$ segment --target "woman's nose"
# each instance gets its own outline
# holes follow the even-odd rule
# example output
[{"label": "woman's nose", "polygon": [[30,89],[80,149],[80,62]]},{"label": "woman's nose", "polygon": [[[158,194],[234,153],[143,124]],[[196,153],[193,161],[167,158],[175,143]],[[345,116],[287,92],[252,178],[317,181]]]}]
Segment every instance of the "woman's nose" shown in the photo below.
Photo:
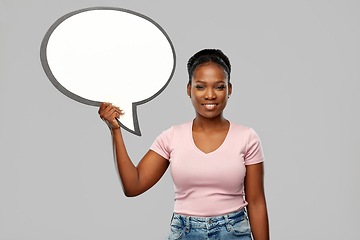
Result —
[{"label": "woman's nose", "polygon": [[216,95],[213,89],[209,88],[208,88],[205,93],[205,94],[204,98],[207,99],[215,99],[216,97]]}]

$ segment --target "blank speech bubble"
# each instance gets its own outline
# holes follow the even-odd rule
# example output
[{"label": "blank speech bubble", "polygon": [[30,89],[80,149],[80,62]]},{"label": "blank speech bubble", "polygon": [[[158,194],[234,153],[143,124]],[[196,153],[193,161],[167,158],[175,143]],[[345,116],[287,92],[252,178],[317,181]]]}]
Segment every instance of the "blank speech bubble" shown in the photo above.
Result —
[{"label": "blank speech bubble", "polygon": [[169,83],[174,73],[176,61],[174,48],[170,39],[164,30],[156,22],[144,15],[129,10],[118,8],[99,7],[78,10],[67,14],[56,21],[47,32],[41,44],[40,55],[41,62],[46,74],[54,86],[61,92],[72,99],[88,105],[99,106],[103,102],[110,102],[124,110],[125,114],[121,116],[118,122],[126,130],[137,135],[141,136],[137,114],[137,106],[151,100],[160,94]]}]

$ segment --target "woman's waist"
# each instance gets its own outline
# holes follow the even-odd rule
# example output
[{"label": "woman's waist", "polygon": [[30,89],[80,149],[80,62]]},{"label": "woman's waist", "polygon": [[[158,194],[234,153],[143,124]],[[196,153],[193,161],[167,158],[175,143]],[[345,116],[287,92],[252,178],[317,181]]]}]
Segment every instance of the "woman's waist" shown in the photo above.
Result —
[{"label": "woman's waist", "polygon": [[192,227],[207,228],[211,228],[216,226],[225,225],[229,223],[232,223],[243,220],[245,218],[247,218],[247,214],[245,208],[243,208],[236,211],[225,214],[214,216],[205,217],[193,216],[184,215],[176,213],[173,213],[173,219],[175,219],[182,225],[187,225]]}]

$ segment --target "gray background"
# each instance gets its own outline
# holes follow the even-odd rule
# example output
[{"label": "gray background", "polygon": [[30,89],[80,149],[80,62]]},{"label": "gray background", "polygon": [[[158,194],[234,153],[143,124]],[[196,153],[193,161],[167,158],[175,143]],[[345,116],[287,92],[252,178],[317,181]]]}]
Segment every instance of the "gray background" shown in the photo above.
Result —
[{"label": "gray background", "polygon": [[157,136],[171,126],[192,120],[194,111],[186,93],[186,61],[195,52],[204,48],[220,48],[230,57],[233,68],[233,93],[225,113],[226,117],[234,122],[254,128],[261,137],[266,158],[266,191],[272,239],[280,240],[315,239],[357,239],[360,233],[359,154],[359,116],[360,1],[348,1],[190,1],[76,0],[49,1],[43,0],[0,0],[0,147],[0,239],[37,239],[166,239],[173,206],[173,185],[169,171],[153,189],[136,198],[127,198],[123,195],[112,157],[110,133],[97,114],[97,108],[75,102],[59,92],[47,78],[40,64],[39,50],[42,39],[51,24],[66,13],[86,7],[105,6],[125,8],[147,15],[161,25],[171,38],[177,53],[177,69],[169,86],[160,96],[138,108],[140,126],[143,136],[139,137],[123,132],[130,156],[136,164]]}]

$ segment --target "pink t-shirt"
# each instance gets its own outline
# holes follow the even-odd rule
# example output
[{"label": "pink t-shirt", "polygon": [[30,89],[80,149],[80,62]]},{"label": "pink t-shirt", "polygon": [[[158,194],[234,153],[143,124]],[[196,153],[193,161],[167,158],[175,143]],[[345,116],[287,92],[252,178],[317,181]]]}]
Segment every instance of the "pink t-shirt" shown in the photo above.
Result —
[{"label": "pink t-shirt", "polygon": [[156,138],[150,149],[169,160],[171,173],[174,183],[175,197],[174,212],[183,215],[205,217],[216,216],[225,214],[236,211],[245,207],[247,203],[244,199],[244,179],[246,170],[245,166],[262,162],[264,158],[259,138],[253,129],[230,122],[230,128],[224,141],[220,147],[214,151],[207,154],[198,149],[193,140],[192,133],[192,127],[193,121],[187,123],[172,127],[164,132]]}]

